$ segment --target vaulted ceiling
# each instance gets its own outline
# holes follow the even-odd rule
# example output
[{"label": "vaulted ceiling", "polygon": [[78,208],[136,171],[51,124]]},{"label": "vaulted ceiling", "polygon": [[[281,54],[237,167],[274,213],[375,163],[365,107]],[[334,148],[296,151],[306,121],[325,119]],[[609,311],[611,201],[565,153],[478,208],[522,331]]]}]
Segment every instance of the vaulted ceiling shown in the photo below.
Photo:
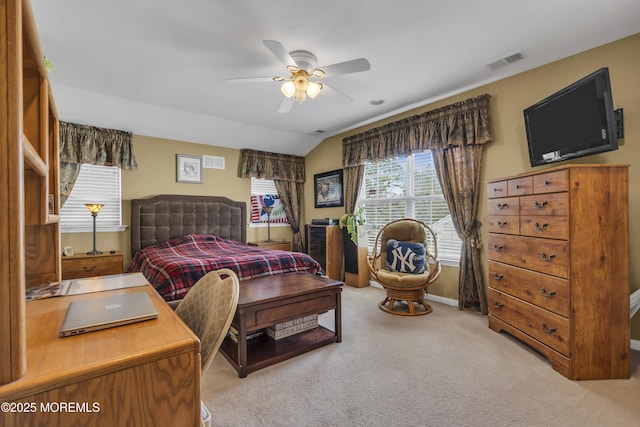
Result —
[{"label": "vaulted ceiling", "polygon": [[[329,136],[640,32],[640,2],[636,0],[541,0],[531,1],[495,0],[327,0],[320,2],[245,0],[183,0],[179,1],[133,0],[85,1],[79,0],[31,0],[44,53],[54,68],[49,74],[61,120],[131,131],[137,134],[212,145],[304,155]],[[289,75],[284,64],[263,44],[263,40],[278,40],[288,51],[307,50],[317,56],[319,67],[363,57],[369,61],[371,70],[323,78],[322,82],[354,100],[339,103],[323,91],[318,97],[293,106],[289,113],[277,113],[283,97],[278,82],[230,84],[228,78]],[[524,58],[511,64],[501,59],[517,53]],[[497,61],[499,68],[486,66]]]}]

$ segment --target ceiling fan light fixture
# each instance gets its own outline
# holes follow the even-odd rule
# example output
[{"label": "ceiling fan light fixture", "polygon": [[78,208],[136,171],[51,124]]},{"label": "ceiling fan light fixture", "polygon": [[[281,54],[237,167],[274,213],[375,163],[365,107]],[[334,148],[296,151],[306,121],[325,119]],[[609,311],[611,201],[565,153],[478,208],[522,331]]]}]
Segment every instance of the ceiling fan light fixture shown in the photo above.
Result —
[{"label": "ceiling fan light fixture", "polygon": [[317,78],[323,78],[325,77],[325,73],[324,70],[320,69],[314,69],[312,73],[313,76]]},{"label": "ceiling fan light fixture", "polygon": [[296,90],[296,86],[293,81],[289,80],[288,79],[281,87],[281,91],[287,98],[291,98],[295,94]]},{"label": "ceiling fan light fixture", "polygon": [[306,99],[306,92],[303,90],[296,90],[294,95],[293,96],[294,101],[300,103],[304,102]]},{"label": "ceiling fan light fixture", "polygon": [[309,82],[306,90],[306,94],[312,99],[314,99],[321,91],[323,87],[324,86],[320,83],[316,82]]}]

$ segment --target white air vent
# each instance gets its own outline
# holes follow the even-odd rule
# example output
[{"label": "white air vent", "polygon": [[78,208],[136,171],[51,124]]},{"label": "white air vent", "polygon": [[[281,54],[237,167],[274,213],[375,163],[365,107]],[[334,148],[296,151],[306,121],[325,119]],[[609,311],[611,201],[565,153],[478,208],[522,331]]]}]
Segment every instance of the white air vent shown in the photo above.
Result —
[{"label": "white air vent", "polygon": [[226,158],[222,157],[203,155],[203,168],[220,169],[225,169],[225,159]]},{"label": "white air vent", "polygon": [[490,63],[486,64],[486,67],[493,71],[506,65],[511,64],[520,60],[524,59],[524,56],[520,52],[516,52],[516,53],[508,55],[504,57]]}]

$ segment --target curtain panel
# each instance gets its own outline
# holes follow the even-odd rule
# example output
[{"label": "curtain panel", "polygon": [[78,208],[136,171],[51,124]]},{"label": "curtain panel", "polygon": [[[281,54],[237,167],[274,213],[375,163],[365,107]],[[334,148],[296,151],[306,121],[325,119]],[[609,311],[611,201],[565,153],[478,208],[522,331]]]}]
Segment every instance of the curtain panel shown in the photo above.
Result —
[{"label": "curtain panel", "polygon": [[483,144],[493,140],[488,93],[480,96],[407,118],[343,139],[343,166],[352,179],[346,180],[350,187],[350,191],[345,186],[345,194],[351,194],[350,198],[357,199],[357,192],[361,185],[362,177],[358,181],[356,168],[368,161],[377,161],[432,150],[437,173],[456,231],[463,243],[460,263],[459,286],[459,310],[471,309],[487,314],[487,304],[480,258],[481,242],[477,217]]},{"label": "curtain panel", "polygon": [[251,177],[279,181],[289,181],[301,183],[305,183],[305,168],[304,157],[245,149],[241,150],[240,169],[240,176],[244,178]]},{"label": "curtain panel", "polygon": [[130,132],[65,122],[59,122],[60,163],[60,202],[63,206],[72,191],[80,169],[82,163],[107,166],[116,166],[122,169],[137,169],[137,165],[133,151],[133,134]]},{"label": "curtain panel", "polygon": [[305,180],[305,168],[304,157],[245,149],[241,151],[240,168],[240,176],[244,178],[250,177],[273,180],[290,223],[293,233],[292,251],[303,251],[302,234],[300,229],[301,207],[303,196],[303,187]]}]

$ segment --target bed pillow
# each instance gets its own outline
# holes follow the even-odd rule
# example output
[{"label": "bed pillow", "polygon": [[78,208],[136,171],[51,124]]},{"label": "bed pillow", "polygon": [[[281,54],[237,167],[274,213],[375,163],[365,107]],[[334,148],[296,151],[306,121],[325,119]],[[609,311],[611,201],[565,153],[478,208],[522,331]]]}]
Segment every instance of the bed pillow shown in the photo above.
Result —
[{"label": "bed pillow", "polygon": [[398,272],[416,274],[420,274],[425,273],[426,265],[426,247],[424,243],[406,242],[390,239],[387,241],[387,252],[386,269],[393,272]]}]

